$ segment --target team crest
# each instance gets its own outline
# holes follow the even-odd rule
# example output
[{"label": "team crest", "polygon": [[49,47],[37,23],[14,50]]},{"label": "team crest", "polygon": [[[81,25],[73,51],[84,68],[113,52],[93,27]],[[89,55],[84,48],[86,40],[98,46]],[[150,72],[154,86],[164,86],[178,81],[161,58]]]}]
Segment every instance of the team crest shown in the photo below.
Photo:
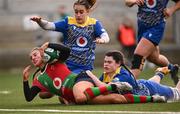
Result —
[{"label": "team crest", "polygon": [[87,45],[87,38],[83,37],[79,37],[76,41],[77,45],[81,47],[83,47]]},{"label": "team crest", "polygon": [[53,80],[53,84],[56,89],[60,89],[62,84],[62,82],[60,78],[56,78]]},{"label": "team crest", "polygon": [[157,2],[157,0],[146,0],[146,4],[148,8],[154,8],[156,6]]}]

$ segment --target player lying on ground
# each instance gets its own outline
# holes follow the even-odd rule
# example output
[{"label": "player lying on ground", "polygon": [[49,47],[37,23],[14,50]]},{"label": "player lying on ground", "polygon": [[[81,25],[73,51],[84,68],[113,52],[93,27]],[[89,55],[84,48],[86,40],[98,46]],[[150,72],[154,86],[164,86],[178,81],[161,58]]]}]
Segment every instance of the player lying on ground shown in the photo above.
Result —
[{"label": "player lying on ground", "polygon": [[[54,96],[55,95],[59,96],[60,101],[62,101],[62,103],[69,104],[80,104],[85,103],[87,102],[87,98],[84,92],[87,88],[94,87],[94,83],[90,77],[84,72],[81,73],[77,75],[71,72],[64,63],[64,61],[68,58],[70,51],[70,49],[63,45],[59,44],[52,44],[46,43],[40,48],[35,48],[31,51],[30,56],[31,61],[34,66],[38,68],[38,69],[33,75],[33,80],[32,85],[30,88],[28,81],[30,74],[30,66],[26,67],[23,72],[23,80],[24,94],[27,102],[28,101],[32,101],[37,94],[39,93],[40,98],[50,98]],[[119,103],[128,103],[128,102],[124,96],[117,94],[109,94],[107,95],[102,95],[93,99],[92,98],[90,103],[102,104]],[[131,89],[131,85],[130,87],[129,84],[123,83],[119,83],[117,84],[112,84],[107,86],[107,89],[112,91],[116,91],[118,86],[122,89]],[[157,100],[150,96],[142,96],[145,100],[144,102],[150,102],[155,101]],[[114,98],[118,98],[119,99],[114,99]],[[137,96],[137,97],[141,97],[141,96]]]},{"label": "player lying on ground", "polygon": [[[128,82],[133,88],[133,90],[129,91],[128,92],[129,93],[137,95],[151,95],[149,96],[156,95],[165,96],[166,100],[169,100],[176,101],[180,100],[180,80],[178,83],[175,88],[167,86],[160,84],[160,80],[162,79],[164,75],[169,73],[171,71],[166,67],[158,68],[157,71],[153,77],[148,80],[141,79],[136,81],[132,74],[127,68],[124,64],[124,60],[123,55],[121,52],[114,50],[116,51],[110,51],[106,53],[104,60],[104,72],[100,78],[100,80],[94,75],[89,71],[86,71],[90,77],[94,80],[95,84],[99,87],[93,88],[88,88],[85,92],[89,99],[93,98],[98,95],[109,91],[106,89],[105,91],[106,86],[102,86],[106,84],[104,83],[109,83],[114,82],[112,83],[123,82]],[[119,91],[120,94],[123,94],[127,93],[127,91]]]}]

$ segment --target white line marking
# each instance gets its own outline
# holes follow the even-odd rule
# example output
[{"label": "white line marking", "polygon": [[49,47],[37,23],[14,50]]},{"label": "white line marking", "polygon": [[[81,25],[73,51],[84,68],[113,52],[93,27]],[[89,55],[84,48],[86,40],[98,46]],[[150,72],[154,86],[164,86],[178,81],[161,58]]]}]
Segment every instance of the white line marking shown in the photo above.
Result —
[{"label": "white line marking", "polygon": [[3,90],[5,91],[0,91],[0,94],[10,94],[11,92],[12,91]]},{"label": "white line marking", "polygon": [[41,109],[0,109],[0,112],[4,112],[2,111],[7,112],[44,112],[59,113],[109,113],[114,114],[112,113],[117,114],[125,114],[123,113],[129,114],[133,114],[131,113],[136,114],[180,114],[180,112],[149,112],[141,111],[143,112],[139,111],[96,111],[80,110],[57,110],[49,109],[45,110]]}]

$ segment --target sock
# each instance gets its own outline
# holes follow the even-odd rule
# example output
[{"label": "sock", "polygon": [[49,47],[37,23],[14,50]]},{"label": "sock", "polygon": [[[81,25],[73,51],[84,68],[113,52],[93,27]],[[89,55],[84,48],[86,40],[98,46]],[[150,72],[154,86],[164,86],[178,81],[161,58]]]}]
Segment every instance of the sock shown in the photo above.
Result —
[{"label": "sock", "polygon": [[161,72],[156,72],[155,75],[159,76],[161,79],[162,80],[164,76],[165,75]]},{"label": "sock", "polygon": [[124,94],[123,96],[126,98],[129,103],[143,103],[152,102],[152,100],[153,100],[151,96],[135,95],[131,94]]},{"label": "sock", "polygon": [[112,92],[114,89],[115,88],[114,85],[108,85],[110,86],[105,86],[97,87],[87,88],[84,92],[87,98],[90,99],[91,99],[97,96],[110,92]]},{"label": "sock", "polygon": [[168,65],[168,69],[172,71],[174,69],[174,65],[170,63]]}]

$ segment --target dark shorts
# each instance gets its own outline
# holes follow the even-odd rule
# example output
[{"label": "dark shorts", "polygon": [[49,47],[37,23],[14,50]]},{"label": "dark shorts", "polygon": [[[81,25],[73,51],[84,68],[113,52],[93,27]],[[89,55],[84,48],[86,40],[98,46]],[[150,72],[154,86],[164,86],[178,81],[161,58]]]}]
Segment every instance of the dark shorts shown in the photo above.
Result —
[{"label": "dark shorts", "polygon": [[145,38],[152,42],[155,46],[159,45],[159,44],[163,37],[165,26],[165,22],[162,22],[154,26],[149,27],[144,24],[143,23],[139,21],[138,24],[138,42],[140,41],[143,36]]},{"label": "dark shorts", "polygon": [[90,82],[95,85],[94,81],[91,79],[85,71],[82,71],[82,72],[78,74],[76,80],[75,79],[75,84],[81,81],[86,81]]}]

